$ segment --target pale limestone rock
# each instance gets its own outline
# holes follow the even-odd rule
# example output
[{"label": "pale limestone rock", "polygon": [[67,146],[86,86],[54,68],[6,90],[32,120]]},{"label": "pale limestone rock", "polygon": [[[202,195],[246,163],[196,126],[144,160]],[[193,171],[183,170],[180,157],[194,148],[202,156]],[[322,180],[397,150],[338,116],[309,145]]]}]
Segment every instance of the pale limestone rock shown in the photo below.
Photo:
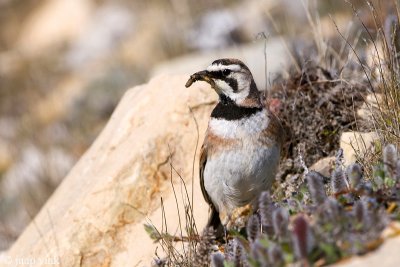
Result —
[{"label": "pale limestone rock", "polygon": [[400,223],[391,223],[391,225],[384,231],[382,236],[384,237],[385,241],[377,250],[362,256],[355,256],[350,259],[334,265],[340,267],[361,267],[368,266],[391,267],[398,267],[400,264],[400,254],[398,253],[400,245],[400,238],[398,234],[400,230]]},{"label": "pale limestone rock", "polygon": [[43,52],[52,46],[70,41],[77,37],[89,22],[93,7],[92,1],[88,0],[73,1],[69,0],[48,0],[43,4],[39,5],[37,9],[25,20],[20,33],[17,47],[25,56],[34,56]]},{"label": "pale limestone rock", "polygon": [[[189,75],[181,76],[163,76],[155,78],[147,84],[133,88],[126,93],[116,109],[106,127],[90,148],[70,172],[36,217],[6,254],[8,258],[15,260],[22,257],[38,259],[36,263],[30,266],[55,266],[50,264],[38,264],[39,260],[52,259],[60,260],[61,266],[111,266],[146,265],[154,254],[155,246],[143,230],[143,223],[150,220],[161,229],[161,211],[151,212],[160,205],[160,195],[164,197],[164,201],[170,232],[175,233],[177,226],[177,216],[175,200],[171,193],[169,157],[172,153],[172,162],[174,167],[187,182],[191,179],[193,158],[197,138],[195,121],[188,107],[191,107],[199,125],[200,144],[202,141],[211,109],[216,100],[216,95],[207,83],[198,82],[188,89],[184,87]],[[208,215],[208,207],[204,202],[198,184],[198,180],[194,180],[195,215],[197,219],[199,232],[203,227]],[[174,173],[173,178],[178,198],[181,202],[181,185],[179,177]],[[198,152],[195,164],[195,178],[198,179]],[[1,262],[0,266],[9,266]],[[189,181],[187,187],[192,188]],[[181,217],[183,212],[181,203]]]},{"label": "pale limestone rock", "polygon": [[382,103],[383,96],[380,94],[370,94],[366,96],[365,103],[361,104],[363,105],[357,110],[357,116],[364,120],[369,120],[373,119],[373,115],[375,112],[375,114],[379,111],[379,107],[378,103]]},{"label": "pale limestone rock", "polygon": [[335,157],[327,157],[323,158],[314,163],[309,169],[320,173],[321,174],[327,177],[329,177],[332,171],[333,167],[335,163]]},{"label": "pale limestone rock", "polygon": [[343,132],[340,138],[340,146],[343,150],[344,156],[344,165],[347,166],[356,161],[358,157],[363,157],[369,152],[373,150],[375,145],[379,140],[379,135],[375,132],[364,133],[358,132]]}]

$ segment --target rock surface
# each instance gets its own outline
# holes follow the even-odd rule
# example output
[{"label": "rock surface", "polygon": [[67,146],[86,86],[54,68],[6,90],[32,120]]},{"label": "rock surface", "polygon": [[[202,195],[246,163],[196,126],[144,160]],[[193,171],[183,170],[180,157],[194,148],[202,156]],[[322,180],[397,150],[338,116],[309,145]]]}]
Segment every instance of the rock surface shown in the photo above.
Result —
[{"label": "rock surface", "polygon": [[[150,214],[160,203],[160,195],[166,198],[171,193],[169,159],[172,154],[172,165],[187,182],[192,176],[192,165],[197,137],[193,114],[198,122],[201,143],[212,106],[216,99],[214,92],[204,83],[198,83],[187,89],[184,85],[189,76],[166,76],[155,78],[147,84],[130,89],[123,98],[103,131],[91,147],[75,166],[43,208],[8,252],[5,257],[15,261],[20,258],[37,260],[32,266],[51,266],[51,264],[38,264],[40,260],[56,259],[64,266],[124,266],[128,263],[147,265],[156,248],[143,230],[144,220],[148,215],[157,227],[161,227],[161,213]],[[207,219],[208,207],[201,207],[203,200],[196,183],[195,188],[195,211],[199,211],[199,224]],[[172,212],[176,210],[174,198],[169,198],[164,203],[170,217],[176,219]],[[181,198],[179,177],[173,173],[173,178],[179,199]],[[172,233],[176,230],[176,226],[170,225]],[[195,164],[195,176],[197,179],[197,164]],[[0,266],[9,266],[1,261]],[[189,106],[194,111],[192,116]]]},{"label": "rock surface", "polygon": [[382,234],[383,238],[385,238],[385,242],[375,251],[371,253],[361,256],[356,256],[335,265],[339,267],[361,267],[368,266],[391,267],[396,267],[400,265],[400,256],[398,251],[400,244],[400,239],[399,235],[400,227],[399,223],[392,223]]},{"label": "rock surface", "polygon": [[314,171],[318,172],[327,177],[330,177],[331,173],[334,168],[335,161],[335,157],[327,157],[323,158],[314,163],[309,169]]},{"label": "rock surface", "polygon": [[75,1],[61,0],[54,1],[47,1],[32,12],[26,20],[22,27],[20,36],[18,42],[18,48],[27,56],[32,56],[44,51],[54,45],[69,41],[77,37],[88,22],[93,8],[93,5],[90,0]]},{"label": "rock surface", "polygon": [[340,146],[343,150],[344,156],[344,165],[347,166],[357,161],[357,157],[363,157],[367,155],[374,147],[375,143],[379,140],[379,135],[375,132],[364,133],[358,132],[344,132],[340,138]]},{"label": "rock surface", "polygon": [[373,114],[378,114],[380,106],[379,108],[379,103],[382,103],[383,96],[380,94],[370,94],[366,96],[365,103],[364,102],[360,109],[357,110],[357,116],[366,121],[373,121],[374,119]]}]

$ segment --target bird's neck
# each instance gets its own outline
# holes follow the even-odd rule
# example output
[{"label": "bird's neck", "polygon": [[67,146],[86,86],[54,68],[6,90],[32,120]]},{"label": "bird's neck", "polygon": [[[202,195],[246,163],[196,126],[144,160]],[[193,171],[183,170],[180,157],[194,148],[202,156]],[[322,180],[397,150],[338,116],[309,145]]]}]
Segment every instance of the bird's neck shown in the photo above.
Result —
[{"label": "bird's neck", "polygon": [[223,94],[219,94],[219,104],[225,105],[227,106],[232,105],[236,105],[236,104],[232,99],[227,96]]},{"label": "bird's neck", "polygon": [[258,90],[256,85],[253,79],[251,79],[251,82],[244,88],[239,89],[240,93],[236,95],[233,96],[236,98],[229,99],[229,96],[224,95],[220,96],[220,100],[223,104],[227,104],[231,102],[233,102],[238,106],[247,108],[251,108],[262,107],[261,94]]},{"label": "bird's neck", "polygon": [[234,120],[239,120],[245,118],[250,117],[263,110],[263,107],[260,105],[249,106],[245,106],[239,105],[229,98],[225,96],[220,96],[220,100],[213,110],[211,114],[212,119],[213,118],[227,120],[231,121]]},{"label": "bird's neck", "polygon": [[250,84],[248,96],[238,105],[240,106],[252,108],[256,108],[256,107],[260,108],[263,107],[261,99],[261,94],[256,85],[253,79],[252,79]]}]

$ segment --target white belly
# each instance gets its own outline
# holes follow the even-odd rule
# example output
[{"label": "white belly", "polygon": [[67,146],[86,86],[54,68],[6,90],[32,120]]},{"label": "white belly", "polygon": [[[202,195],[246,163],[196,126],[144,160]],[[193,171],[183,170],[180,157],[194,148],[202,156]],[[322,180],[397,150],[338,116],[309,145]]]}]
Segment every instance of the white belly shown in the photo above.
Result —
[{"label": "white belly", "polygon": [[274,179],[279,159],[280,150],[278,146],[266,147],[257,142],[252,143],[248,141],[243,141],[243,145],[238,149],[221,153],[208,159],[204,172],[204,185],[217,210],[226,212],[229,214],[232,209],[243,206],[256,200],[261,192],[269,189]]}]

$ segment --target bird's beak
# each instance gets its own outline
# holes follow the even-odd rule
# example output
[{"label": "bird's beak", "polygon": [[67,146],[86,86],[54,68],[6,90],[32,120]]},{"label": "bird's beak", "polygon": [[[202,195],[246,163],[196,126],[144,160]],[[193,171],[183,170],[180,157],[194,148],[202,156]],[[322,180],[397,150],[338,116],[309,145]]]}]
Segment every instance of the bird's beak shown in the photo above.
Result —
[{"label": "bird's beak", "polygon": [[204,81],[208,83],[214,88],[215,84],[209,72],[205,70],[199,72],[197,72],[191,75],[185,86],[188,87],[190,87],[194,82],[199,81]]}]

